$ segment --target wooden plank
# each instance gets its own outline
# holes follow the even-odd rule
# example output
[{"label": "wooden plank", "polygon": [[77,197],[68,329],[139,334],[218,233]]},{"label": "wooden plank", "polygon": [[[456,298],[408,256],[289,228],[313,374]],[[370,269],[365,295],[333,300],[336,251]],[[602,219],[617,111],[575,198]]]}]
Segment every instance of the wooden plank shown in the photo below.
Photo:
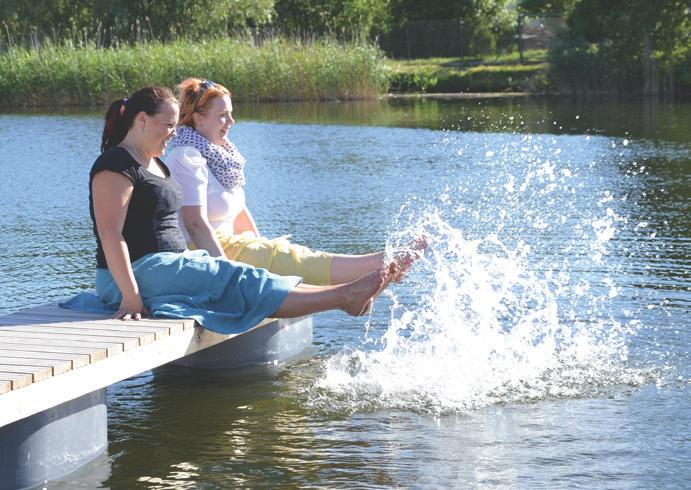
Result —
[{"label": "wooden plank", "polygon": [[23,350],[29,350],[39,352],[76,352],[89,355],[91,362],[95,362],[122,351],[122,344],[107,344],[99,342],[57,341],[51,341],[51,344],[40,343],[35,339],[30,339],[15,337],[4,337],[0,336],[0,341],[4,349]]},{"label": "wooden plank", "polygon": [[161,338],[176,332],[181,332],[183,329],[182,325],[169,326],[159,325],[152,322],[125,322],[118,320],[103,321],[103,320],[76,322],[51,322],[49,318],[37,318],[33,317],[29,319],[22,319],[18,321],[8,322],[3,322],[0,318],[0,329],[15,327],[22,327],[31,328],[37,326],[43,327],[78,328],[87,328],[95,330],[110,331],[117,331],[129,333],[135,332],[144,333],[153,333],[156,338]]},{"label": "wooden plank", "polygon": [[[184,332],[120,354],[46,380],[6,392],[0,396],[0,427],[112,384],[227,340],[237,335],[219,335],[199,327]],[[0,374],[0,380],[4,379]]]},{"label": "wooden plank", "polygon": [[86,320],[93,319],[106,319],[111,317],[112,313],[93,313],[77,311],[64,308],[54,305],[44,305],[31,308],[25,309],[6,315],[6,317],[12,317],[26,313],[43,314],[48,314],[57,316],[74,317],[78,316]]},{"label": "wooden plank", "polygon": [[148,324],[142,321],[128,322],[124,322],[121,320],[97,320],[99,321],[82,322],[68,323],[70,324],[60,323],[44,323],[45,326],[58,327],[68,326],[71,328],[89,328],[97,330],[101,330],[115,332],[133,332],[152,333],[156,335],[156,339],[166,337],[172,333],[182,332],[182,325],[176,325],[172,327],[165,325]]},{"label": "wooden plank", "polygon": [[0,317],[0,324],[4,325],[29,324],[55,324],[68,322],[71,323],[78,323],[73,320],[88,322],[91,325],[117,325],[132,328],[154,327],[158,329],[168,328],[171,333],[194,327],[196,322],[192,320],[159,319],[147,318],[140,320],[129,320],[127,321],[99,316],[85,317],[80,313],[71,312],[67,309],[68,314],[64,315],[59,312],[50,313],[36,312],[29,310],[24,311]]},{"label": "wooden plank", "polygon": [[16,390],[16,389],[28,386],[33,383],[33,378],[32,374],[26,373],[19,373],[0,371],[0,381],[9,382],[11,386],[11,390]]},{"label": "wooden plank", "polygon": [[57,327],[37,325],[23,326],[0,327],[1,332],[12,331],[16,332],[58,334],[76,336],[86,336],[90,338],[98,336],[103,337],[121,339],[133,339],[138,340],[138,345],[143,345],[152,342],[156,339],[155,332],[139,332],[117,331],[89,329],[87,324],[80,326],[76,325],[65,324]]},{"label": "wooden plank", "polygon": [[158,325],[163,324],[167,326],[172,325],[176,325],[185,328],[188,324],[194,326],[195,320],[180,318],[159,318],[145,317],[140,320],[121,320],[115,319],[110,315],[104,315],[93,313],[86,313],[58,307],[51,307],[39,306],[37,307],[20,311],[0,317],[0,321],[21,318],[26,316],[49,317],[89,320],[109,321],[113,322],[136,325],[138,323],[150,322]]},{"label": "wooden plank", "polygon": [[142,323],[149,323],[157,325],[182,327],[184,329],[196,326],[195,320],[189,319],[163,318],[144,317],[142,320],[125,320],[114,319],[110,316],[106,316],[79,312],[60,308],[51,310],[35,309],[23,310],[0,318],[0,320],[6,319],[17,318],[26,315],[33,315],[39,317],[79,319],[86,321],[91,321],[95,320],[99,322],[104,321],[129,325],[136,325]]},{"label": "wooden plank", "polygon": [[[55,303],[50,305],[44,305],[30,308],[13,313],[0,318],[7,318],[30,312],[38,315],[42,315],[64,317],[78,317],[85,320],[98,319],[111,319],[111,315],[81,312],[60,307]],[[143,320],[154,322],[166,325],[182,325],[184,329],[192,329],[197,326],[195,321],[191,319],[159,318],[146,317]],[[136,321],[128,321],[124,323],[136,323]]]},{"label": "wooden plank", "polygon": [[69,310],[55,311],[45,311],[23,310],[1,318],[4,321],[20,321],[29,318],[45,319],[50,318],[58,320],[63,319],[70,321],[88,321],[113,320],[110,316],[86,314]]},{"label": "wooden plank", "polygon": [[[124,347],[121,343],[111,342],[104,342],[77,340],[58,339],[50,339],[50,346],[63,347],[93,348],[96,356],[101,359],[100,355],[97,350],[104,350],[107,355],[103,358],[118,354],[124,351]],[[45,339],[22,336],[14,335],[7,335],[0,332],[0,342],[2,345],[13,344],[30,345],[34,346],[38,349],[44,348],[47,344]],[[9,334],[12,332],[6,332]]]},{"label": "wooden plank", "polygon": [[135,326],[141,321],[151,321],[155,323],[155,320],[150,320],[146,319],[134,321],[135,320],[126,320],[116,319],[109,316],[105,317],[100,315],[90,315],[86,316],[81,313],[68,310],[62,310],[66,313],[58,312],[38,312],[31,310],[24,310],[13,314],[0,317],[0,322],[6,324],[27,322],[52,322],[63,323],[66,321],[71,323],[86,322],[121,324],[131,324]]},{"label": "wooden plank", "polygon": [[78,324],[82,323],[90,325],[116,325],[137,328],[145,327],[168,328],[183,330],[182,322],[174,322],[171,326],[170,324],[148,319],[136,320],[120,320],[116,318],[86,318],[76,315],[51,315],[37,314],[30,312],[25,312],[21,314],[4,316],[0,316],[0,325],[32,325],[37,322],[44,325],[53,324],[73,323]]},{"label": "wooden plank", "polygon": [[0,394],[6,393],[12,389],[12,382],[7,380],[0,380]]},{"label": "wooden plank", "polygon": [[0,372],[9,373],[24,374],[28,374],[32,376],[32,382],[41,381],[52,377],[52,370],[50,367],[40,366],[22,366],[0,365]]},{"label": "wooden plank", "polygon": [[108,355],[106,349],[100,349],[80,347],[55,345],[48,346],[44,345],[13,343],[6,342],[4,338],[0,348],[5,353],[15,352],[19,354],[29,352],[36,354],[67,356],[77,359],[83,356],[86,360],[86,364],[103,359]]},{"label": "wooden plank", "polygon": [[72,364],[71,360],[45,359],[9,357],[0,356],[0,369],[6,366],[23,367],[46,367],[51,368],[51,375],[55,376],[66,372],[72,370]]},{"label": "wooden plank", "polygon": [[[71,318],[82,318],[85,320],[101,319],[106,320],[112,319],[114,313],[104,314],[89,313],[57,307],[58,306],[40,306],[23,310],[4,316],[4,318],[12,317],[27,314],[31,314],[39,316],[49,316]],[[157,318],[145,317],[144,319],[151,321],[158,322],[162,321],[167,322],[172,322],[181,324],[192,320],[185,319],[161,318],[162,319]]]},{"label": "wooden plank", "polygon": [[4,327],[0,329],[0,342],[4,336],[12,337],[40,339],[46,341],[64,341],[95,342],[119,344],[122,346],[122,350],[128,350],[138,346],[139,342],[137,338],[123,338],[89,335],[75,335],[55,333],[36,332],[29,330],[6,330]]},{"label": "wooden plank", "polygon": [[70,369],[81,367],[90,364],[90,357],[86,354],[73,354],[57,353],[35,352],[11,350],[5,349],[0,347],[0,358],[7,359],[28,359],[52,361],[65,361],[69,363]]}]

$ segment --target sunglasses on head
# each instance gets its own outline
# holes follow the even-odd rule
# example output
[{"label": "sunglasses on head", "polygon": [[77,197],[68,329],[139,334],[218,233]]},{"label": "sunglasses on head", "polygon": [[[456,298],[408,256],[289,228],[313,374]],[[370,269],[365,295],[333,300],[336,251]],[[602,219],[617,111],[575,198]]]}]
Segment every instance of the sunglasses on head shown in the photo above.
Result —
[{"label": "sunglasses on head", "polygon": [[215,87],[215,83],[209,80],[203,80],[200,85],[199,92],[196,99],[194,109],[196,112],[198,104],[202,97],[205,92],[210,88]]}]

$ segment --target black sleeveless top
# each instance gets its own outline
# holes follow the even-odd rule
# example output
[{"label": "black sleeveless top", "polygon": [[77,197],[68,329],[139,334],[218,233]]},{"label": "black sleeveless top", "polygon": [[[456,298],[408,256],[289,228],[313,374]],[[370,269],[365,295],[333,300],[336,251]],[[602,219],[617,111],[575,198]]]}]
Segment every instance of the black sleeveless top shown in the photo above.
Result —
[{"label": "black sleeveless top", "polygon": [[96,173],[105,170],[116,172],[123,175],[133,182],[134,187],[127,211],[122,233],[129,250],[132,263],[146,254],[160,252],[183,252],[187,247],[178,222],[178,211],[182,204],[182,192],[176,181],[170,176],[170,172],[160,159],[155,159],[168,177],[163,178],[153,174],[142,167],[125,149],[116,146],[108,150],[98,157],[90,170],[90,187],[89,200],[90,212],[97,243],[96,263],[98,268],[106,269],[108,267],[95,221],[91,183]]}]

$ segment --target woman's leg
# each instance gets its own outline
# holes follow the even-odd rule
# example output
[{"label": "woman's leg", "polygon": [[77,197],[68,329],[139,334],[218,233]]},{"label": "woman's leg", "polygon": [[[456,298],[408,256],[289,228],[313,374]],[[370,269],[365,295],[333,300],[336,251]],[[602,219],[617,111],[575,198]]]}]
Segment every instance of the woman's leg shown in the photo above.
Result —
[{"label": "woman's leg", "polygon": [[[332,284],[339,284],[352,281],[371,272],[383,268],[387,259],[386,255],[384,251],[362,255],[352,255],[332,254],[331,275],[331,280]],[[421,257],[422,252],[428,247],[428,238],[423,235],[413,241],[408,248],[400,250],[394,253],[394,258],[396,266],[396,272],[392,279],[397,282],[400,280],[414,262]]]},{"label": "woman's leg", "polygon": [[369,273],[380,269],[384,266],[385,256],[385,251],[362,255],[352,255],[332,254],[331,273],[331,280],[332,284],[341,284],[353,281],[368,274]]},{"label": "woman's leg", "polygon": [[[326,285],[344,284],[353,281],[385,266],[388,259],[384,251],[361,255],[334,254],[318,251],[313,251],[303,246],[291,243],[284,239],[250,238],[233,235],[224,235],[219,232],[218,237],[224,249],[227,258],[250,264],[256,267],[265,268],[274,273],[281,275],[295,275],[303,277],[305,284]],[[408,248],[394,253],[394,259],[399,262],[399,275],[393,279],[397,282],[427,246],[427,237],[421,236],[412,242]]]},{"label": "woman's leg", "polygon": [[393,265],[372,272],[354,281],[345,284],[330,286],[309,286],[299,285],[291,291],[282,305],[272,316],[278,318],[292,318],[328,310],[340,309],[351,315],[356,316],[364,314],[368,311],[372,300],[391,282],[395,268]]}]

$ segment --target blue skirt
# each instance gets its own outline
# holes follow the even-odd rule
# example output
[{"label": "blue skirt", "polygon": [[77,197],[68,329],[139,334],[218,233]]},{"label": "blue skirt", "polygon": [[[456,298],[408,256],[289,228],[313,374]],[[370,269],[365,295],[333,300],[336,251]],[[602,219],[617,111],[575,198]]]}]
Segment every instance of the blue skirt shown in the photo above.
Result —
[{"label": "blue skirt", "polygon": [[[301,278],[293,276],[278,276],[267,271],[222,258],[210,257],[206,251],[198,250],[179,253],[164,252],[146,255],[131,264],[144,304],[153,317],[193,319],[210,330],[220,333],[239,333],[251,328],[278,310],[291,290],[301,282]],[[88,312],[115,312],[121,303],[121,294],[108,269],[98,269],[96,276],[96,294],[82,293],[62,304],[66,308]]]}]

